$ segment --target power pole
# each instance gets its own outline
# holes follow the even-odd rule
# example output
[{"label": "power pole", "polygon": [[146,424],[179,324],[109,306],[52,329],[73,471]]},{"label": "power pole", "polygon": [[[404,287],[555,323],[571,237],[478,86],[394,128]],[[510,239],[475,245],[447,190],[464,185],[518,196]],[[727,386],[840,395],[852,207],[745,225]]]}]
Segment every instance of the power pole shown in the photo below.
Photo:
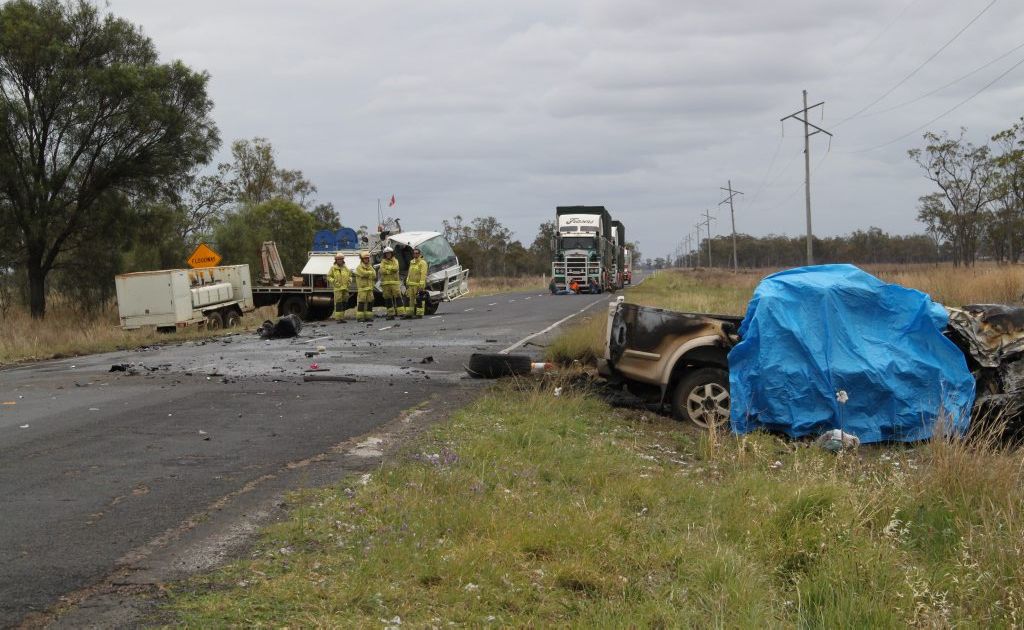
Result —
[{"label": "power pole", "polygon": [[718,220],[710,215],[710,211],[706,209],[703,215],[704,219],[698,223],[698,234],[700,226],[707,226],[708,260],[708,267],[712,268],[712,257],[711,240],[710,227],[711,221]]},{"label": "power pole", "polygon": [[[809,122],[807,114],[810,110],[823,105],[824,101],[808,107],[807,100],[807,91],[803,89],[803,108],[781,119],[783,121],[792,118],[803,123],[804,127],[805,141],[805,190],[807,234],[806,238],[807,258],[807,265],[814,265],[812,242],[811,198],[810,191],[810,167],[809,138],[818,133],[826,133],[830,138],[834,135],[828,131]],[[809,131],[813,127],[815,131]],[[802,119],[798,114],[802,114]]]},{"label": "power pole", "polygon": [[699,246],[701,227],[701,223],[698,222],[695,226],[695,231],[696,237],[695,244],[696,267],[700,267],[700,246]]},{"label": "power pole", "polygon": [[728,193],[727,198],[719,203],[719,206],[728,202],[730,210],[732,225],[733,258],[734,268],[734,273],[738,272],[738,261],[736,236],[734,207],[733,200],[735,196],[745,194],[741,191],[731,189],[731,180],[728,180],[727,188],[719,188]]}]

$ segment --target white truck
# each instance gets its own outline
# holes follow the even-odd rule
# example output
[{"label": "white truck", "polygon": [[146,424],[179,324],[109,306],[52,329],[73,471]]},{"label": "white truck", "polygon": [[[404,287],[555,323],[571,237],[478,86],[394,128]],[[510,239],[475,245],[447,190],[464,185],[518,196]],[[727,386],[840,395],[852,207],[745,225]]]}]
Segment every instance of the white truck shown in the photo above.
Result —
[{"label": "white truck", "polygon": [[153,325],[159,331],[172,331],[194,325],[203,325],[210,329],[240,326],[242,314],[255,309],[249,265],[234,265],[187,270],[177,269],[120,274],[115,277],[118,307],[121,326],[127,330]]}]

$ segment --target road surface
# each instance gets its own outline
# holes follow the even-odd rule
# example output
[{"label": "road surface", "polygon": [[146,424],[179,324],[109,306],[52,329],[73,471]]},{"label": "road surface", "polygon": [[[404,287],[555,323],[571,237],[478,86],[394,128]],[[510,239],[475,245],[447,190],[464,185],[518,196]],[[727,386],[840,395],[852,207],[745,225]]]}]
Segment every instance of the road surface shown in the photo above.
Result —
[{"label": "road surface", "polygon": [[[310,323],[296,339],[266,341],[246,332],[213,340],[46,362],[0,370],[0,556],[0,626],[51,621],[55,605],[73,609],[71,626],[107,619],[111,587],[140,588],[209,567],[228,553],[229,541],[246,537],[285,489],[334,481],[358,468],[339,446],[386,426],[414,408],[440,414],[469,400],[482,383],[466,378],[463,368],[472,352],[512,350],[540,356],[538,344],[558,330],[531,336],[587,308],[587,316],[601,316],[609,295],[554,296],[537,292],[470,298],[443,305],[436,316],[410,321],[376,319],[372,324]],[[360,382],[302,382],[311,361],[331,371],[319,374],[349,375]],[[112,365],[131,364],[128,372],[110,372]],[[89,603],[103,599],[95,614],[90,617]],[[307,358],[321,346],[326,352]]]}]

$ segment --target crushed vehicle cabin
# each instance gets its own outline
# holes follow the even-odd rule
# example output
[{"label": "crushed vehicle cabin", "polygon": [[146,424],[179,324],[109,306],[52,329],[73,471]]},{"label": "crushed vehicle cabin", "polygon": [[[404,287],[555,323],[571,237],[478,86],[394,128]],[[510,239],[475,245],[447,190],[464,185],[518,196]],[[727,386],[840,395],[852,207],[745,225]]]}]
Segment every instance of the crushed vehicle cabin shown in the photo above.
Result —
[{"label": "crushed vehicle cabin", "polygon": [[[627,303],[621,299],[609,305],[604,353],[598,361],[598,371],[612,386],[620,386],[649,403],[668,405],[676,418],[689,421],[701,427],[720,427],[730,422],[735,403],[730,385],[730,353],[742,340],[740,333],[744,320],[742,316],[679,312]],[[945,325],[939,320],[939,333],[955,346],[954,354],[941,353],[936,368],[965,361],[977,393],[965,401],[972,423],[995,418],[1005,421],[1008,435],[1024,433],[1024,307],[1002,305],[970,305],[959,308],[933,304],[930,310],[949,313]],[[863,391],[850,391],[850,397],[871,398]],[[887,407],[880,405],[875,412],[883,412]],[[852,331],[857,336],[864,332],[859,329]]]}]

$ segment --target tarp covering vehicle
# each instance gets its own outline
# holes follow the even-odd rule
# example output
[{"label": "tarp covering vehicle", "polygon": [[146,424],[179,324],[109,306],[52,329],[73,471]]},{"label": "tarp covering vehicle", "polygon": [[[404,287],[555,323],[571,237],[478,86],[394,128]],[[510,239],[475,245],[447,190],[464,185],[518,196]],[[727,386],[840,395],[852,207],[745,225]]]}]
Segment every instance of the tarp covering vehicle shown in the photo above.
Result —
[{"label": "tarp covering vehicle", "polygon": [[[856,435],[863,443],[886,441],[914,441],[929,438],[940,420],[948,430],[963,433],[969,424],[976,386],[962,351],[943,334],[947,324],[947,310],[919,291],[886,283],[851,265],[826,265],[788,270],[768,276],[758,285],[739,330],[740,341],[728,355],[732,429],[739,434],[762,428],[796,437],[815,436],[834,428]],[[836,397],[841,390],[848,393],[848,402],[841,404]]]}]

